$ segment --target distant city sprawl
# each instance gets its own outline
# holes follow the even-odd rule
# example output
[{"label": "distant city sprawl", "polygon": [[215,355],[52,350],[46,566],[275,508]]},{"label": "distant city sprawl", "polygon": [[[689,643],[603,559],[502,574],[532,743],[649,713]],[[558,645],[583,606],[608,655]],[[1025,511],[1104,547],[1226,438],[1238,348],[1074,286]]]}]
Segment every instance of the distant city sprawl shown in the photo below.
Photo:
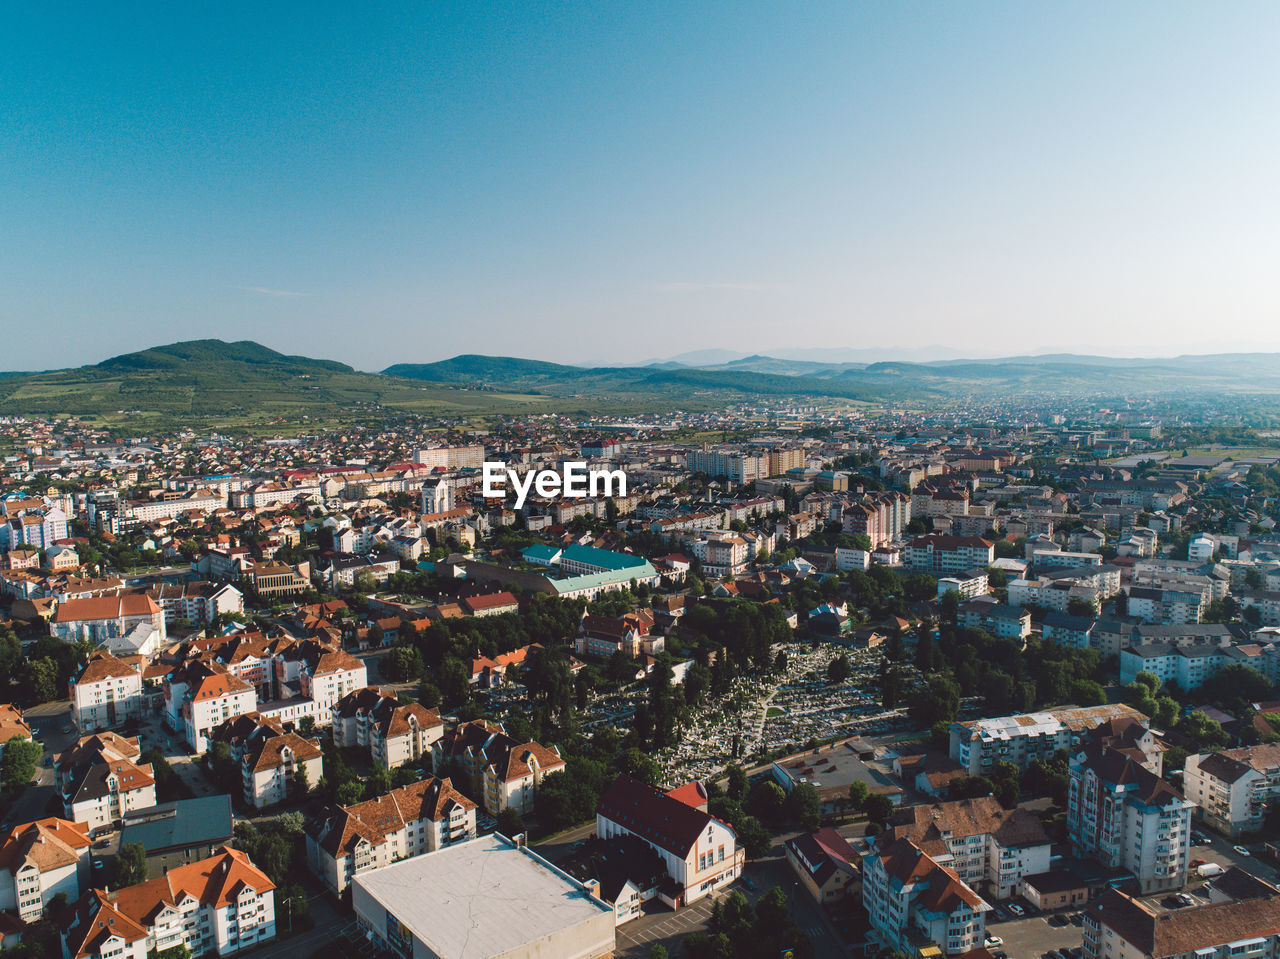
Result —
[{"label": "distant city sprawl", "polygon": [[[167,959],[244,950],[345,959],[377,954],[660,956],[971,956],[975,959],[1268,959],[1276,949],[1276,800],[1280,781],[1280,444],[1265,391],[1210,397],[1198,386],[1106,397],[1079,391],[863,399],[770,389],[663,399],[569,409],[555,386],[540,393],[512,372],[511,392],[490,405],[438,410],[326,399],[267,416],[263,408],[12,413],[0,421],[0,743],[0,915],[32,959]],[[277,400],[318,377],[385,377],[247,353],[280,379]],[[179,344],[211,376],[231,361]],[[495,395],[489,385],[452,383],[431,394]],[[179,381],[151,370],[162,393]]]}]

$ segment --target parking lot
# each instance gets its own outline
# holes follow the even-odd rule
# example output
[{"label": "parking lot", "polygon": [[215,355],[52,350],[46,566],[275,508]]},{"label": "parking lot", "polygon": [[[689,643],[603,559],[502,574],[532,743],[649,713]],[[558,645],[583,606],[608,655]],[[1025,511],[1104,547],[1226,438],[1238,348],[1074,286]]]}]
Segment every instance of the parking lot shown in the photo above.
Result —
[{"label": "parking lot", "polygon": [[1002,944],[990,947],[992,952],[1005,952],[1010,959],[1038,959],[1049,951],[1080,947],[1082,943],[1082,927],[1069,922],[1062,925],[1051,924],[1049,916],[1040,915],[1002,920],[989,914],[987,926],[988,935],[998,936],[1003,940]]}]

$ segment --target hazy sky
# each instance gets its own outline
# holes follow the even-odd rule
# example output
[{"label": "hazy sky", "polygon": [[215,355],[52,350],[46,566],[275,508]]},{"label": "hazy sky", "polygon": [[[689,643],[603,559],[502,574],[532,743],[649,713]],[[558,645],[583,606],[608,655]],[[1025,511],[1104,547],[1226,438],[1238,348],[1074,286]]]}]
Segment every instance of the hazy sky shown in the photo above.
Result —
[{"label": "hazy sky", "polygon": [[1051,348],[1150,355],[1280,346],[1280,4],[1264,3],[781,3],[465,3],[6,4],[0,14],[0,305],[7,370],[70,366],[181,338],[252,338],[283,351],[343,359],[365,369],[476,352],[624,363],[704,348],[949,346],[983,356]]}]

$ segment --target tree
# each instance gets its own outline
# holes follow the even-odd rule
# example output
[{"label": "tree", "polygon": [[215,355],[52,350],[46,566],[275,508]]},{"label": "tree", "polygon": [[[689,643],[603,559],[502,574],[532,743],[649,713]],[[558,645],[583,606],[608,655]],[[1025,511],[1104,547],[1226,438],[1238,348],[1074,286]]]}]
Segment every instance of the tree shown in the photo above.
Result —
[{"label": "tree", "polygon": [[294,797],[299,798],[305,798],[310,791],[311,787],[309,780],[306,763],[300,762],[296,764],[291,784]]},{"label": "tree", "polygon": [[509,838],[525,832],[526,828],[523,818],[518,810],[508,807],[500,812],[497,816],[497,831],[503,835]]},{"label": "tree", "polygon": [[357,779],[342,783],[337,790],[336,798],[339,804],[344,806],[353,805],[363,801],[365,794],[364,784]]},{"label": "tree", "polygon": [[780,785],[770,779],[762,779],[753,784],[749,792],[747,807],[751,814],[769,823],[776,823],[780,817],[786,798],[786,794]]},{"label": "tree", "polygon": [[122,844],[116,859],[116,887],[122,887],[135,885],[146,880],[146,850],[142,843],[134,843]]},{"label": "tree", "polygon": [[953,722],[958,712],[961,692],[957,683],[951,678],[940,675],[931,676],[926,685],[917,689],[909,696],[907,708],[909,716],[916,725],[923,728],[932,726],[939,721]]},{"label": "tree", "polygon": [[864,807],[869,797],[869,788],[865,782],[856,779],[850,786],[848,796],[851,805],[854,810],[859,810]]},{"label": "tree", "polygon": [[888,797],[882,794],[875,794],[868,797],[864,804],[864,809],[868,819],[872,822],[883,824],[894,812],[894,804]]},{"label": "tree", "polygon": [[648,959],[669,959],[669,954],[666,948],[661,943],[654,943],[649,949]]},{"label": "tree", "polygon": [[430,709],[434,709],[438,707],[441,701],[441,694],[439,688],[432,682],[428,679],[424,678],[420,683],[418,689],[418,702],[423,706]]},{"label": "tree", "polygon": [[811,783],[800,783],[793,786],[784,803],[784,811],[787,817],[805,830],[810,831],[817,829],[821,822],[821,801],[816,788]]},{"label": "tree", "polygon": [[314,716],[310,715],[304,715],[299,723],[299,731],[302,736],[309,737],[314,733],[316,726],[316,722]]},{"label": "tree", "polygon": [[727,769],[727,776],[726,795],[733,799],[740,801],[747,795],[749,784],[745,771],[738,764],[730,764]]},{"label": "tree", "polygon": [[58,671],[56,662],[47,656],[27,661],[20,675],[20,685],[29,703],[36,704],[53,701],[58,698]]},{"label": "tree", "polygon": [[5,745],[2,759],[0,759],[0,780],[6,793],[12,794],[25,789],[34,776],[37,764],[44,750],[38,743],[14,735]]},{"label": "tree", "polygon": [[828,681],[834,684],[843,684],[848,678],[851,671],[850,662],[847,655],[841,654],[831,660],[828,666],[827,673]]}]

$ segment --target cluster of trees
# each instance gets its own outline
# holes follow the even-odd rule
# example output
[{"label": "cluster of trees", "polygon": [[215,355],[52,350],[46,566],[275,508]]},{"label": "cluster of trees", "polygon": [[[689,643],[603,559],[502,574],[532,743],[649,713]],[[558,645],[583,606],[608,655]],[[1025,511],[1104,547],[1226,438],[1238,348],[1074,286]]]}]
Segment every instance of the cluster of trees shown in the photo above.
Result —
[{"label": "cluster of trees", "polygon": [[247,854],[276,886],[275,899],[278,907],[277,913],[284,911],[291,928],[308,922],[308,899],[301,880],[309,873],[305,852],[304,817],[300,812],[287,812],[260,823],[242,822],[235,825],[235,846]]},{"label": "cluster of trees", "polygon": [[458,709],[471,699],[467,662],[476,655],[491,657],[534,643],[550,648],[562,644],[576,633],[583,607],[580,601],[537,595],[524,613],[475,618],[471,617],[441,621],[420,632],[407,623],[402,624],[396,642],[381,664],[383,675],[394,681],[420,680],[419,700],[430,708],[442,703],[448,709]]},{"label": "cluster of trees", "polygon": [[65,697],[69,681],[81,670],[92,647],[89,643],[68,643],[46,636],[32,643],[24,655],[20,641],[12,628],[0,626],[0,683],[13,684],[6,701],[16,701],[28,706],[51,701]]},{"label": "cluster of trees", "polygon": [[906,707],[913,721],[923,728],[954,720],[963,697],[980,696],[984,715],[1005,715],[1069,702],[1085,706],[1106,703],[1106,695],[1098,680],[1101,670],[1097,651],[1067,648],[1057,644],[1028,640],[1025,653],[1019,640],[994,637],[982,630],[958,629],[945,622],[939,627],[936,643],[926,625],[917,644],[913,665],[928,676],[925,683],[908,688],[909,670],[899,646],[889,646],[881,668],[880,687],[885,708]]},{"label": "cluster of trees", "polygon": [[741,892],[736,890],[714,903],[709,919],[710,932],[692,933],[683,940],[684,954],[692,959],[773,959],[788,950],[799,959],[807,959],[814,954],[812,942],[790,917],[788,895],[781,887],[775,887],[763,896],[753,908]]}]

